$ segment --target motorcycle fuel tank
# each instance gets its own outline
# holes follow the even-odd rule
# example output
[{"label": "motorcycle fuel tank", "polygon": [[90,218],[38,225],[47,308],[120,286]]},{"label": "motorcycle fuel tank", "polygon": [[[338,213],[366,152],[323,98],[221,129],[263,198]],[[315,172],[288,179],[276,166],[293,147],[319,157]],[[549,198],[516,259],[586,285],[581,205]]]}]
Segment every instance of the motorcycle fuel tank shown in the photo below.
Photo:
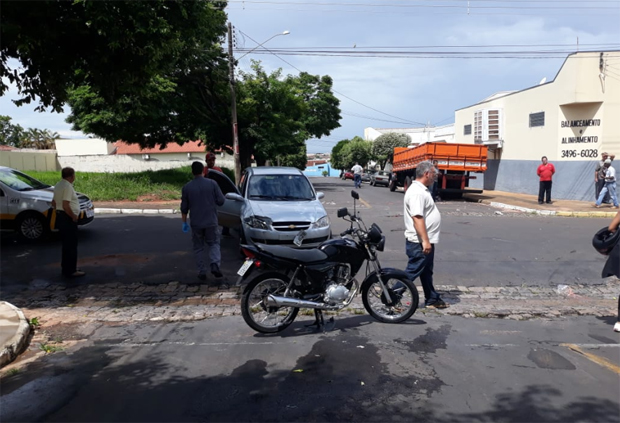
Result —
[{"label": "motorcycle fuel tank", "polygon": [[354,275],[359,269],[367,258],[367,254],[365,248],[354,240],[347,238],[341,238],[339,239],[333,239],[323,242],[319,247],[320,250],[328,256],[326,260],[327,262],[340,263],[350,263]]}]

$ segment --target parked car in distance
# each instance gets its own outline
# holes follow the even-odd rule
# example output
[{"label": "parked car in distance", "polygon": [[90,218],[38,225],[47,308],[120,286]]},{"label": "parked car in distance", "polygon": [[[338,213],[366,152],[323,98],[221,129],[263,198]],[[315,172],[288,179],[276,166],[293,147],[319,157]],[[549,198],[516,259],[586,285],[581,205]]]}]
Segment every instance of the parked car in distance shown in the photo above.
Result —
[{"label": "parked car in distance", "polygon": [[362,182],[370,182],[371,174],[370,172],[363,172],[362,175],[362,179],[361,177]]},{"label": "parked car in distance", "polygon": [[380,185],[389,186],[390,178],[390,172],[384,171],[379,171],[371,175],[370,181],[370,185],[375,186]]},{"label": "parked car in distance", "polygon": [[341,179],[342,178],[344,180],[350,179],[353,180],[354,178],[354,177],[353,173],[349,171],[345,171],[342,175]]},{"label": "parked car in distance", "polygon": [[307,233],[300,248],[313,248],[331,237],[331,225],[330,220],[320,200],[325,196],[322,192],[316,192],[310,181],[299,169],[284,167],[252,167],[245,170],[238,188],[224,175],[216,171],[209,171],[207,177],[214,179],[222,189],[226,199],[225,204],[218,208],[218,219],[223,226],[240,226],[241,244],[257,243],[295,247],[293,243],[295,237],[302,229]]},{"label": "parked car in distance", "polygon": [[[24,239],[31,241],[36,241],[45,237],[51,231],[55,231],[56,213],[51,206],[53,198],[53,187],[12,168],[0,166],[0,230],[5,231],[15,231]],[[83,226],[92,222],[94,218],[94,207],[90,199],[85,194],[77,193],[80,209],[77,225]]]}]

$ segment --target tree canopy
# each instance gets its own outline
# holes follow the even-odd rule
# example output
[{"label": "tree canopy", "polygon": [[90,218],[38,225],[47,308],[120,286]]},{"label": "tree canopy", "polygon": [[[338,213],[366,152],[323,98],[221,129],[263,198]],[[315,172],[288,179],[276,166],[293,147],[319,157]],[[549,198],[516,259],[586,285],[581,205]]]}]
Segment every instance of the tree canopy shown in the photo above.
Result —
[{"label": "tree canopy", "polygon": [[345,139],[340,141],[332,148],[330,161],[332,168],[339,169],[346,169],[346,164],[344,160],[341,152],[345,145],[351,141],[347,139]]},{"label": "tree canopy", "polygon": [[344,169],[351,169],[356,162],[364,168],[372,158],[372,142],[367,141],[356,135],[350,142],[346,143],[340,152],[342,162],[345,166]]},{"label": "tree canopy", "polygon": [[59,138],[58,133],[45,129],[29,128],[26,130],[18,124],[12,124],[10,116],[0,116],[0,145],[5,145],[17,148],[55,149],[55,140]]},{"label": "tree canopy", "polygon": [[408,134],[396,133],[392,132],[390,133],[382,134],[373,141],[372,150],[373,157],[379,162],[381,169],[384,169],[387,162],[392,160],[394,149],[396,147],[407,147],[411,142],[411,138]]},{"label": "tree canopy", "polygon": [[[172,74],[189,70],[188,61],[200,61],[207,67],[220,53],[219,43],[226,31],[225,1],[185,0],[118,1],[114,0],[47,0],[35,2],[11,1],[3,2],[0,11],[0,40],[0,96],[9,88],[4,78],[17,85],[21,97],[15,104],[22,105],[38,100],[38,111],[49,107],[58,112],[69,99],[69,90],[74,87],[88,86],[90,92],[112,105],[128,96],[147,95],[152,86],[154,78],[167,78]],[[11,66],[10,59],[17,59],[18,66]]]}]

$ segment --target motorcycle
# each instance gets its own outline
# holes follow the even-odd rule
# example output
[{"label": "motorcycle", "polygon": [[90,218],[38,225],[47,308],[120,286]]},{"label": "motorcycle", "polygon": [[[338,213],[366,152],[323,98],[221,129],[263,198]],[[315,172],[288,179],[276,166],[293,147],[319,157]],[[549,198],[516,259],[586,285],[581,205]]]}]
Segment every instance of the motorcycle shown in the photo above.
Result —
[{"label": "motorcycle", "polygon": [[[247,258],[239,271],[237,285],[247,284],[243,291],[241,302],[242,315],[246,323],[255,330],[262,333],[274,333],[282,331],[292,324],[301,308],[314,309],[317,329],[324,326],[323,311],[337,311],[349,306],[356,296],[361,292],[364,308],[374,319],[386,323],[400,323],[410,318],[416,311],[419,301],[418,290],[404,271],[393,268],[382,268],[376,254],[384,250],[385,238],[377,224],[373,223],[368,229],[355,209],[359,195],[355,190],[351,194],[354,199],[354,211],[351,215],[346,208],[339,209],[336,216],[350,222],[350,228],[340,234],[341,238],[331,239],[312,249],[298,249],[282,246],[258,244],[240,246]],[[360,285],[354,277],[366,261],[366,277]],[[296,237],[294,243],[301,247],[305,233],[301,231]],[[248,281],[251,273],[257,269],[262,271]]]}]

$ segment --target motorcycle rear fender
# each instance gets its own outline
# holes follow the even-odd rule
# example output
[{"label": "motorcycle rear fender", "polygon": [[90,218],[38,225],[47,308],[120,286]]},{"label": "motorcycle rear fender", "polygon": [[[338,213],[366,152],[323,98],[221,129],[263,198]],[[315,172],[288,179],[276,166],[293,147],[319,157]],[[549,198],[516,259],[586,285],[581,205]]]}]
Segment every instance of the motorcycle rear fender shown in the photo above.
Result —
[{"label": "motorcycle rear fender", "polygon": [[[390,277],[403,278],[409,280],[411,280],[409,275],[404,271],[399,269],[393,268],[382,268],[380,273],[383,280],[389,279]],[[371,272],[365,279],[362,283],[362,288],[373,283],[377,282],[378,280],[377,272]]]}]

